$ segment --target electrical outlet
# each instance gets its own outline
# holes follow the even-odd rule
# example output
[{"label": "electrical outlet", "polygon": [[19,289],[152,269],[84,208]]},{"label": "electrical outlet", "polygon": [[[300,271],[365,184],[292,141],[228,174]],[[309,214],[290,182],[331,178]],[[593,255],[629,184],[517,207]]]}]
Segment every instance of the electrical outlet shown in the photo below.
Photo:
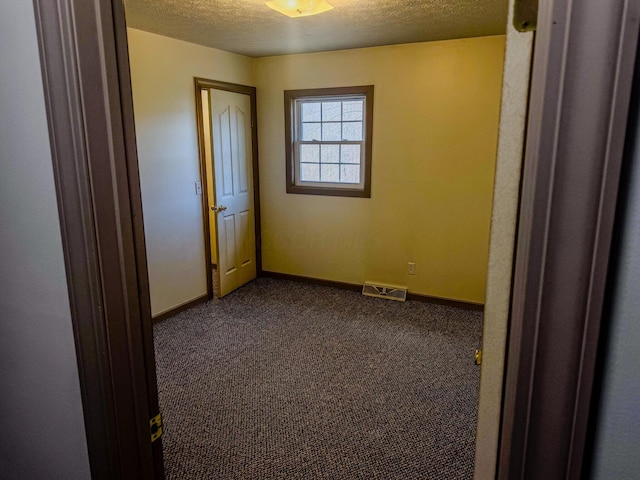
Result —
[{"label": "electrical outlet", "polygon": [[408,275],[415,275],[415,272],[416,266],[415,262],[408,262]]}]

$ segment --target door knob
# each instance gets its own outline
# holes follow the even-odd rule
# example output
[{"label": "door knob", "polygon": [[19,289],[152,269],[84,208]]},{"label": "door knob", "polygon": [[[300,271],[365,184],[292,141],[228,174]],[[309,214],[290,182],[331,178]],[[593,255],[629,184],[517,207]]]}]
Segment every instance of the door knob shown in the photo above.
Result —
[{"label": "door knob", "polygon": [[228,208],[227,207],[223,205],[218,205],[220,206],[211,206],[210,209],[216,213],[218,213],[224,211]]}]

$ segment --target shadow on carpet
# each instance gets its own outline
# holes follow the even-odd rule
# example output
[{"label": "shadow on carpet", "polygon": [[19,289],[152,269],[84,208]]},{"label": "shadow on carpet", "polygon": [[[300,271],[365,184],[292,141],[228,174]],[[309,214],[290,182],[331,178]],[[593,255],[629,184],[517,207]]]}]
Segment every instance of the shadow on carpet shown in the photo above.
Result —
[{"label": "shadow on carpet", "polygon": [[163,452],[167,479],[404,479],[472,479],[479,370],[473,363],[473,352],[481,340],[481,313],[418,302],[403,303],[366,297],[354,292],[281,280],[260,278],[222,299],[215,299],[153,326],[161,410],[164,418]]}]

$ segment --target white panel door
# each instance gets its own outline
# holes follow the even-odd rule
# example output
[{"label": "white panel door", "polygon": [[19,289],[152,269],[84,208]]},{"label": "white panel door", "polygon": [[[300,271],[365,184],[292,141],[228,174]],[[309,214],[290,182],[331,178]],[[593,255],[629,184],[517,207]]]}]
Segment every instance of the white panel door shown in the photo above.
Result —
[{"label": "white panel door", "polygon": [[210,206],[216,217],[216,228],[218,248],[218,274],[219,295],[223,296],[248,282],[256,277],[256,249],[254,199],[252,157],[251,114],[250,96],[242,94],[210,89],[214,167],[215,205]]}]

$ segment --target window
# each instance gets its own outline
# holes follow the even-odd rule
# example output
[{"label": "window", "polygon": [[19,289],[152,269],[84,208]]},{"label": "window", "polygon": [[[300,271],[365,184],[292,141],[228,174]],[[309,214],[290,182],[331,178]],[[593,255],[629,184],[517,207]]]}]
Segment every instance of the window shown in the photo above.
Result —
[{"label": "window", "polygon": [[349,87],[285,91],[285,120],[287,193],[361,197],[370,197],[372,124],[373,110],[373,86]]}]

